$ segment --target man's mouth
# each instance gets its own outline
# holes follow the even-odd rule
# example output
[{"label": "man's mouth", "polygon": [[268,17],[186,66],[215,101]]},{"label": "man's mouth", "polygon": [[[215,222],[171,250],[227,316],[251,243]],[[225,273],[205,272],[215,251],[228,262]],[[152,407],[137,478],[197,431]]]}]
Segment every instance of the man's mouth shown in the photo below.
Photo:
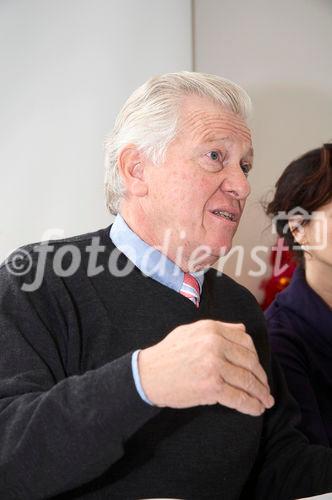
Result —
[{"label": "man's mouth", "polygon": [[236,213],[227,211],[228,210],[221,210],[217,209],[211,211],[212,214],[225,219],[232,222],[237,222],[239,218],[239,217]]}]

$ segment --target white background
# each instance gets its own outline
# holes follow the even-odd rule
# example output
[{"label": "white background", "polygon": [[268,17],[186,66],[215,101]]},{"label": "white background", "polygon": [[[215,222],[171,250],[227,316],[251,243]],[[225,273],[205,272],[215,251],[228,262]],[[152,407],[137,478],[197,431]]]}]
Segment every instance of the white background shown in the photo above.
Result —
[{"label": "white background", "polygon": [[0,163],[1,173],[0,196],[0,261],[18,245],[40,240],[47,229],[60,227],[66,236],[77,234],[107,226],[112,221],[105,207],[103,181],[103,143],[105,136],[112,128],[115,116],[130,93],[152,75],[172,71],[191,69],[191,13],[189,0],[0,0]]}]

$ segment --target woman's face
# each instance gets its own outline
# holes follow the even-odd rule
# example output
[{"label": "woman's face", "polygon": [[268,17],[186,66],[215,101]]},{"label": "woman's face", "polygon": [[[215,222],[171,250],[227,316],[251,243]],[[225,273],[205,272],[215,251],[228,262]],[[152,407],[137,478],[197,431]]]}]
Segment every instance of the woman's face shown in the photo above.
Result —
[{"label": "woman's face", "polygon": [[311,264],[317,264],[324,267],[324,265],[332,268],[332,198],[328,203],[323,205],[317,211],[317,218],[312,219],[304,228],[303,243],[306,250],[304,254],[306,263],[309,259]]}]

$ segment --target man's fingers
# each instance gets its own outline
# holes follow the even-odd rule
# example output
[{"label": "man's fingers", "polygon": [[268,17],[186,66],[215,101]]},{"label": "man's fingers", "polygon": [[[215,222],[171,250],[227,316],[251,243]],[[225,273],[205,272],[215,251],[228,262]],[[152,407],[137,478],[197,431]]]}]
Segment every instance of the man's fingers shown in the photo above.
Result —
[{"label": "man's fingers", "polygon": [[235,324],[228,324],[219,322],[219,331],[222,336],[226,339],[247,349],[252,352],[253,352],[257,355],[255,347],[252,339],[250,335],[246,333],[245,328],[243,324],[233,325]]},{"label": "man's fingers", "polygon": [[243,368],[239,367],[227,362],[223,363],[220,371],[220,375],[227,384],[247,394],[251,397],[259,400],[262,405],[267,408],[270,408],[274,403],[268,387],[260,382],[253,374],[253,373]]},{"label": "man's fingers", "polygon": [[269,388],[268,379],[266,374],[259,361],[257,354],[250,351],[243,347],[238,345],[230,344],[229,347],[224,350],[224,356],[228,361],[234,365],[241,367],[253,373],[262,384]]},{"label": "man's fingers", "polygon": [[265,407],[255,398],[252,397],[247,393],[241,390],[231,386],[221,379],[220,384],[220,389],[218,393],[218,403],[241,412],[253,416],[259,416],[265,411]]},{"label": "man's fingers", "polygon": [[218,321],[216,322],[225,327],[234,328],[234,329],[246,331],[246,328],[244,324],[242,323],[228,323],[220,321]]},{"label": "man's fingers", "polygon": [[[221,327],[220,332],[223,338],[230,342],[229,343],[228,347],[223,349],[224,357],[233,364],[251,371],[257,378],[260,382],[268,387],[268,381],[267,376],[259,361],[258,355],[252,339],[245,331],[245,326],[242,324],[228,324],[219,322]],[[226,328],[226,326],[231,327],[232,328]]]}]

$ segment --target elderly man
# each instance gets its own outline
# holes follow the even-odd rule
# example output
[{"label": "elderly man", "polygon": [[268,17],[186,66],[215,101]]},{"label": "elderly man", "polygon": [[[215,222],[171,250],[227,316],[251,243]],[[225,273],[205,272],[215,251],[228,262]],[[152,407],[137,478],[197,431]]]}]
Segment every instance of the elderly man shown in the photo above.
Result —
[{"label": "elderly man", "polygon": [[278,368],[270,359],[264,320],[256,302],[249,292],[226,276],[217,276],[211,265],[230,249],[249,191],[248,176],[252,163],[251,135],[245,120],[251,103],[245,92],[233,83],[211,75],[183,72],[154,77],[133,93],[121,111],[106,145],[106,189],[109,208],[117,215],[112,227],[70,239],[26,247],[20,263],[25,273],[14,273],[15,253],[1,269],[0,366],[0,440],[0,497],[4,499],[75,498],[98,499],[140,499],[160,496],[187,499],[289,499],[332,490],[332,450],[310,445],[295,428],[299,416]]}]

